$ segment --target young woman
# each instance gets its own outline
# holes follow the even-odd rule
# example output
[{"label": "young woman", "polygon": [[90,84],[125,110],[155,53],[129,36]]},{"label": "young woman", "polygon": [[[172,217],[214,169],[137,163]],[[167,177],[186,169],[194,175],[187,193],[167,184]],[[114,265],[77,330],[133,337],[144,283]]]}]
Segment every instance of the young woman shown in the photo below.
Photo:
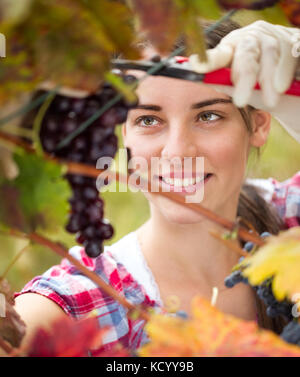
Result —
[{"label": "young woman", "polygon": [[[205,174],[210,173],[204,184],[203,206],[234,222],[239,214],[253,223],[259,232],[268,231],[275,234],[282,228],[299,225],[300,199],[300,171],[289,180],[281,183],[273,179],[260,180],[263,192],[244,182],[247,159],[252,148],[259,148],[265,144],[270,130],[271,114],[267,111],[247,106],[241,108],[237,107],[230,96],[206,85],[182,80],[158,76],[151,76],[141,82],[138,88],[139,106],[129,111],[127,122],[123,126],[124,145],[131,150],[132,156],[144,157],[150,163],[151,157],[158,157],[167,163],[175,157],[182,159],[204,157]],[[261,326],[277,329],[275,322],[268,322],[260,303],[251,287],[241,283],[230,289],[225,287],[224,279],[240,258],[209,234],[211,230],[222,231],[222,229],[192,210],[163,197],[149,192],[144,194],[149,202],[151,215],[146,223],[111,246],[106,246],[104,253],[94,259],[87,258],[82,247],[74,246],[69,252],[99,275],[129,301],[135,304],[143,303],[152,306],[158,310],[166,304],[170,295],[176,295],[180,301],[180,309],[190,315],[190,301],[196,294],[211,299],[213,286],[220,288],[216,306],[221,310],[246,320],[258,320]],[[63,260],[60,265],[51,267],[47,272],[28,283],[16,299],[16,309],[27,324],[26,343],[37,328],[41,326],[47,327],[56,319],[67,315],[76,319],[82,318],[95,309],[101,326],[112,325],[111,329],[105,338],[105,349],[119,341],[133,350],[148,341],[147,334],[143,331],[144,321],[127,318],[125,308],[111,298],[67,261]],[[209,48],[219,47],[210,51],[210,67],[201,67],[206,70],[221,68],[214,61],[219,53],[228,53],[223,65],[232,64],[233,69],[237,66],[238,58],[244,59],[243,51],[248,57],[248,85],[241,73],[243,68],[237,69],[235,84],[236,90],[241,90],[240,79],[248,95],[235,93],[233,100],[241,106],[246,105],[252,89],[253,72],[262,79],[264,97],[269,99],[268,93],[272,93],[272,104],[276,103],[285,86],[290,84],[296,68],[295,62],[289,59],[289,73],[279,91],[263,79],[270,59],[258,59],[259,53],[264,57],[265,49],[282,60],[282,54],[291,53],[285,50],[275,49],[279,46],[270,41],[268,32],[261,27],[244,28],[233,32],[231,55],[219,43],[236,26],[230,22],[221,26],[207,37]],[[174,182],[161,176],[152,178],[174,190]],[[245,29],[248,34],[248,49],[239,42],[244,38]],[[191,177],[195,178],[195,165],[192,166]],[[266,38],[273,47],[274,51],[264,42]],[[284,37],[280,32],[279,45]],[[277,31],[282,27],[271,25]],[[251,38],[257,40],[257,44],[251,42]],[[249,56],[256,60],[253,65]],[[255,72],[249,68],[255,67]]]}]

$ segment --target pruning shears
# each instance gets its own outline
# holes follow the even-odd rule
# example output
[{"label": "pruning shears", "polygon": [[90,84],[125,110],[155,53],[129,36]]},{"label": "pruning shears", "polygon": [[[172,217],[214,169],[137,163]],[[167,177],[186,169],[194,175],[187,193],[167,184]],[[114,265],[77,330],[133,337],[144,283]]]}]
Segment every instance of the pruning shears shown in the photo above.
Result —
[{"label": "pruning shears", "polygon": [[[231,79],[231,68],[223,68],[204,74],[195,72],[191,68],[188,57],[178,56],[171,58],[163,59],[157,62],[153,61],[133,61],[122,59],[118,59],[112,60],[112,67],[120,70],[125,69],[140,70],[148,73],[152,75],[156,75],[187,80],[197,82],[202,82],[207,84],[211,84],[227,86],[233,86]],[[285,93],[286,94],[296,96],[300,96],[300,77],[296,76],[290,87]],[[254,89],[260,89],[260,85],[257,83]]]}]

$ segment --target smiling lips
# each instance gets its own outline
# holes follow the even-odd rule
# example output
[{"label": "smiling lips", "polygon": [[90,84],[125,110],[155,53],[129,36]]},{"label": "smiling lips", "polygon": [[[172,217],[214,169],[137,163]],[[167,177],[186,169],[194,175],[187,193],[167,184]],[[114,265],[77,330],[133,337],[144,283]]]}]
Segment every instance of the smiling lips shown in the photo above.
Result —
[{"label": "smiling lips", "polygon": [[182,179],[183,178],[178,178],[178,175],[174,173],[171,173],[167,176],[159,176],[159,179],[163,186],[168,187],[169,187],[170,191],[174,191],[176,187],[176,190],[180,189],[184,192],[186,188],[187,190],[188,188],[189,192],[194,189],[194,190],[201,186],[204,181],[204,183],[213,175],[210,173],[205,173],[204,175],[189,174],[193,176],[191,177],[186,177]]}]

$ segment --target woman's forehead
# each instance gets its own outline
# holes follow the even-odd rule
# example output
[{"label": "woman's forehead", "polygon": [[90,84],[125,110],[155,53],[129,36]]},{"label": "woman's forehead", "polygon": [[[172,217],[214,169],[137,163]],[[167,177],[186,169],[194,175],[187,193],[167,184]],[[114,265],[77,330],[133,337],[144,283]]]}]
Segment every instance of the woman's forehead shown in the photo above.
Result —
[{"label": "woman's forehead", "polygon": [[[231,97],[224,93],[218,91],[206,84],[180,79],[161,76],[149,76],[141,80],[137,88],[137,92],[140,102],[148,101],[152,99],[154,100],[161,101],[172,98],[187,102],[194,102],[198,100],[202,100],[214,98],[219,98],[230,99]],[[145,74],[145,72],[134,70],[126,71],[126,74],[134,75],[138,79],[142,78]]]}]

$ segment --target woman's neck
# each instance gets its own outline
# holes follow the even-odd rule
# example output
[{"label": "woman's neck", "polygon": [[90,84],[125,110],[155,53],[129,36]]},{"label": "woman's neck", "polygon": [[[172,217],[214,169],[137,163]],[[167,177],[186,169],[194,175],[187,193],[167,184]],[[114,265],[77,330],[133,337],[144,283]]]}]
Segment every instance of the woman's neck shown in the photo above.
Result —
[{"label": "woman's neck", "polygon": [[223,233],[225,229],[204,218],[202,222],[194,224],[177,224],[168,222],[165,218],[158,213],[153,211],[150,219],[137,230],[139,239],[142,244],[142,250],[146,259],[153,265],[159,265],[170,277],[185,278],[192,277],[200,283],[204,283],[210,286],[224,286],[224,278],[230,273],[232,268],[238,261],[239,255],[230,249],[209,233],[212,230],[219,233]]}]

